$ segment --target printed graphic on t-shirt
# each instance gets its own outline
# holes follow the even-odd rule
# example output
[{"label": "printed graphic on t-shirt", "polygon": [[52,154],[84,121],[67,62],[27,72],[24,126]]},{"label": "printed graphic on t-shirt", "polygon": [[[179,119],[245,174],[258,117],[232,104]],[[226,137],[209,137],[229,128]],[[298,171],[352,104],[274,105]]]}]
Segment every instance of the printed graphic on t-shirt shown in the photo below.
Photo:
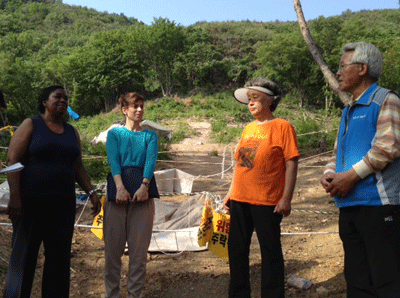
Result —
[{"label": "printed graphic on t-shirt", "polygon": [[259,142],[254,141],[252,142],[248,142],[247,141],[246,146],[244,146],[239,149],[239,163],[241,167],[245,167],[250,169],[253,168],[254,162],[259,144]]}]

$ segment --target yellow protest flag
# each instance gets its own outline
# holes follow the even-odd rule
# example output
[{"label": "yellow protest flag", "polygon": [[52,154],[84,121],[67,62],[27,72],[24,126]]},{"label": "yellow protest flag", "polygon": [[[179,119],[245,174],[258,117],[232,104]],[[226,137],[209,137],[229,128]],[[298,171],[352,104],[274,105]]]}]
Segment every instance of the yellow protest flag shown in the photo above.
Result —
[{"label": "yellow protest flag", "polygon": [[222,212],[216,212],[213,208],[211,199],[207,196],[203,210],[202,217],[200,223],[197,237],[197,241],[200,246],[204,246],[208,244],[208,249],[223,260],[229,260],[228,251],[228,240],[230,225],[230,215],[226,214]]},{"label": "yellow protest flag", "polygon": [[211,235],[212,223],[213,213],[213,209],[211,199],[207,196],[203,210],[201,219],[198,232],[197,239],[199,246],[206,246],[209,240]]},{"label": "yellow protest flag", "polygon": [[101,200],[102,205],[101,210],[96,216],[94,219],[93,224],[94,227],[102,227],[100,228],[91,228],[91,232],[93,232],[100,240],[104,240],[103,229],[104,211],[104,205],[106,197],[104,195]]},{"label": "yellow protest flag", "polygon": [[221,212],[217,212],[213,211],[213,220],[212,218],[213,225],[210,239],[208,243],[208,249],[216,255],[222,259],[227,261],[229,260],[228,251],[228,241],[230,225],[230,215]]}]

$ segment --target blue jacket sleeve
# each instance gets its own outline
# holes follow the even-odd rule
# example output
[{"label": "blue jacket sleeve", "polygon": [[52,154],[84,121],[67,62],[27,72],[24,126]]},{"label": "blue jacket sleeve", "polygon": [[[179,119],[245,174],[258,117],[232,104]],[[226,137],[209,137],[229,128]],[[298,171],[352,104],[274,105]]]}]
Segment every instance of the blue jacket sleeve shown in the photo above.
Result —
[{"label": "blue jacket sleeve", "polygon": [[106,147],[108,162],[110,166],[111,170],[112,176],[114,176],[118,174],[121,174],[121,167],[120,156],[118,148],[118,140],[115,129],[110,129],[107,135]]},{"label": "blue jacket sleeve", "polygon": [[145,164],[143,177],[149,179],[150,181],[153,176],[155,169],[155,165],[157,160],[158,152],[158,136],[156,132],[152,130],[149,130],[149,134],[150,136],[149,141],[147,145],[146,159]]}]

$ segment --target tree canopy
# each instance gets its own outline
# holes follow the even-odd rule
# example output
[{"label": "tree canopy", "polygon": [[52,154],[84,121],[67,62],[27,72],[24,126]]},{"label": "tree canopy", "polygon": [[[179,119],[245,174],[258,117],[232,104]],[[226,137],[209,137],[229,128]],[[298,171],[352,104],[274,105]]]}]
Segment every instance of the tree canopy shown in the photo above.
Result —
[{"label": "tree canopy", "polygon": [[[332,103],[341,106],[340,102],[329,89],[321,72],[312,57],[301,35],[297,22],[232,22],[198,23],[185,28],[171,20],[158,18],[149,26],[122,14],[110,14],[83,7],[66,5],[60,0],[0,0],[0,87],[6,100],[10,122],[19,122],[25,117],[35,114],[36,98],[40,89],[53,84],[61,84],[68,90],[72,108],[82,115],[90,115],[113,108],[119,95],[127,91],[138,91],[151,98],[190,94],[197,92],[209,92],[241,86],[249,79],[260,75],[267,76],[281,84],[285,92],[293,97],[304,106],[324,108],[327,96],[332,97]],[[355,12],[347,11],[338,16],[326,18],[322,17],[309,22],[310,31],[330,68],[335,72],[341,55],[341,48],[345,43],[363,40],[376,44],[383,54],[384,68],[380,83],[387,88],[400,92],[400,10],[376,10]]]}]

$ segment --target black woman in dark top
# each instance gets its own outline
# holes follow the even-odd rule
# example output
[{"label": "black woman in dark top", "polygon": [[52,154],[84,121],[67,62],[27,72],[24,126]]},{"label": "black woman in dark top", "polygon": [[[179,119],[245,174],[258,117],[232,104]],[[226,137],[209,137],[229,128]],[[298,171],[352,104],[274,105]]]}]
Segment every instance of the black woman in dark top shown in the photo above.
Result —
[{"label": "black woman in dark top", "polygon": [[42,292],[42,298],[60,298],[69,297],[70,265],[70,255],[76,209],[75,190],[75,181],[88,193],[92,204],[93,216],[101,210],[101,203],[91,184],[82,162],[80,138],[76,129],[64,121],[68,105],[68,98],[63,86],[51,86],[43,90],[38,99],[38,109],[41,115],[31,118],[25,119],[16,131],[10,143],[7,159],[7,166],[20,162],[25,166],[22,172],[8,173],[8,181],[10,189],[10,200],[6,212],[9,216],[13,224],[12,252],[5,287],[4,298],[13,298],[30,297],[39,248],[42,241],[44,245],[45,262],[43,271]]}]

